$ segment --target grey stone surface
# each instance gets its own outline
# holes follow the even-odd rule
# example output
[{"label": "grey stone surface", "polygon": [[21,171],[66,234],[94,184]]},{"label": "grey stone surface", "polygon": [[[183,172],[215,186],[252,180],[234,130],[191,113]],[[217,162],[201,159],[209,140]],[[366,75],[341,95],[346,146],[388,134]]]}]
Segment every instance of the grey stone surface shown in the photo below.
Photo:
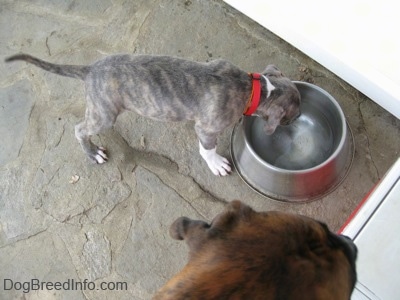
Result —
[{"label": "grey stone surface", "polygon": [[27,80],[20,80],[11,86],[0,91],[0,97],[2,101],[0,109],[0,135],[2,138],[2,143],[0,143],[0,165],[4,165],[5,163],[18,157],[28,125],[31,111],[34,104],[32,98],[32,92],[30,82]]},{"label": "grey stone surface", "polygon": [[[400,154],[400,121],[318,64],[252,21],[218,0],[209,1],[191,0],[143,1],[101,0],[95,1],[1,0],[0,8],[0,189],[0,299],[149,299],[156,290],[185,264],[187,256],[185,244],[168,237],[168,227],[179,216],[211,220],[230,200],[241,199],[258,210],[281,210],[307,215],[326,222],[332,230],[337,230],[364,196],[383,175]],[[74,137],[74,125],[83,118],[85,106],[82,82],[50,74],[25,63],[3,64],[3,58],[19,52],[25,52],[56,63],[87,64],[107,55],[117,53],[167,54],[202,61],[223,57],[249,71],[262,71],[267,64],[274,63],[292,79],[312,82],[331,93],[340,102],[354,135],[356,149],[353,165],[345,181],[332,193],[320,200],[306,204],[281,203],[262,197],[249,188],[235,172],[225,178],[214,177],[198,153],[198,142],[191,123],[158,123],[127,112],[120,116],[112,130],[95,137],[95,142],[109,149],[110,161],[100,166],[89,164]],[[97,287],[71,290],[40,289],[25,293],[20,289],[5,290],[4,281],[6,277],[18,283],[37,279],[43,282],[92,282]],[[218,151],[229,158],[230,129],[220,135]],[[100,290],[102,282],[113,284],[114,289]],[[115,290],[116,283],[126,283],[127,289]]]}]

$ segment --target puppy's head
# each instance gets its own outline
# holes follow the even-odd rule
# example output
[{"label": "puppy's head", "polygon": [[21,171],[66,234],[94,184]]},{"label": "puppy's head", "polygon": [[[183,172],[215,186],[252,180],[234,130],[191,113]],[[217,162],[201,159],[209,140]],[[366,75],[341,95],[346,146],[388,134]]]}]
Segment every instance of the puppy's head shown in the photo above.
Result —
[{"label": "puppy's head", "polygon": [[266,91],[263,94],[263,98],[256,112],[257,115],[265,120],[266,124],[264,129],[267,134],[273,134],[278,125],[288,125],[300,115],[300,103],[301,99],[300,94],[294,83],[289,78],[285,77],[281,71],[275,65],[268,65],[262,73],[268,81],[265,87]]},{"label": "puppy's head", "polygon": [[356,280],[355,262],[357,250],[352,241],[329,231],[326,225],[306,217],[278,212],[257,212],[239,201],[234,201],[229,204],[224,212],[216,216],[210,224],[202,221],[195,221],[188,218],[179,218],[171,225],[170,233],[173,238],[186,241],[189,248],[189,262],[181,272],[174,277],[160,290],[155,299],[349,299]]}]

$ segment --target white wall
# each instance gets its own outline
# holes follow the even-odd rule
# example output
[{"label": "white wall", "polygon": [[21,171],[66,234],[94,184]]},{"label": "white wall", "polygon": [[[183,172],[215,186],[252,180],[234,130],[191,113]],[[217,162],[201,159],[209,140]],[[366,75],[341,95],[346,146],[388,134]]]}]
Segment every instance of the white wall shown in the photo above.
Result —
[{"label": "white wall", "polygon": [[279,36],[312,58],[359,90],[395,116],[400,119],[400,11],[397,7],[396,2],[391,0],[340,0],[332,1],[310,0],[224,0],[229,4]]}]

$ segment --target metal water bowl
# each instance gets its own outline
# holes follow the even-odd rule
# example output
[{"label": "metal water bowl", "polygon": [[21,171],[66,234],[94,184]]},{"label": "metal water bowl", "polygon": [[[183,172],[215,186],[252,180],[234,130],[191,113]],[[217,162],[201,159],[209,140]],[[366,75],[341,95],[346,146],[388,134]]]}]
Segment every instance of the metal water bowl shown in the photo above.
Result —
[{"label": "metal water bowl", "polygon": [[301,95],[301,116],[291,124],[287,126],[279,126],[272,135],[267,135],[263,129],[265,120],[257,117],[244,117],[240,123],[235,126],[231,139],[231,153],[233,162],[241,178],[252,188],[263,195],[278,200],[296,202],[304,202],[318,199],[324,196],[336,188],[346,176],[351,164],[354,153],[354,143],[352,134],[344,115],[337,101],[328,93],[315,85],[303,82],[294,82]]}]

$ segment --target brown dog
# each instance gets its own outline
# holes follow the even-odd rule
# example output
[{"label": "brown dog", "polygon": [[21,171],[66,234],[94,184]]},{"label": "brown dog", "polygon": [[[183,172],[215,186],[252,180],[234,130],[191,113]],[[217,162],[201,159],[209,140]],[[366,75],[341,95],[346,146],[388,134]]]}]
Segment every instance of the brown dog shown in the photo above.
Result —
[{"label": "brown dog", "polygon": [[278,212],[258,212],[237,200],[229,204],[226,210],[215,217],[211,224],[182,217],[176,220],[169,229],[173,239],[186,240],[190,250],[189,261],[182,271],[170,280],[156,295],[153,299],[252,299],[305,299],[309,300],[316,299],[349,299],[356,281],[355,261],[357,254],[357,248],[350,239],[330,232],[326,225],[304,216]]}]

